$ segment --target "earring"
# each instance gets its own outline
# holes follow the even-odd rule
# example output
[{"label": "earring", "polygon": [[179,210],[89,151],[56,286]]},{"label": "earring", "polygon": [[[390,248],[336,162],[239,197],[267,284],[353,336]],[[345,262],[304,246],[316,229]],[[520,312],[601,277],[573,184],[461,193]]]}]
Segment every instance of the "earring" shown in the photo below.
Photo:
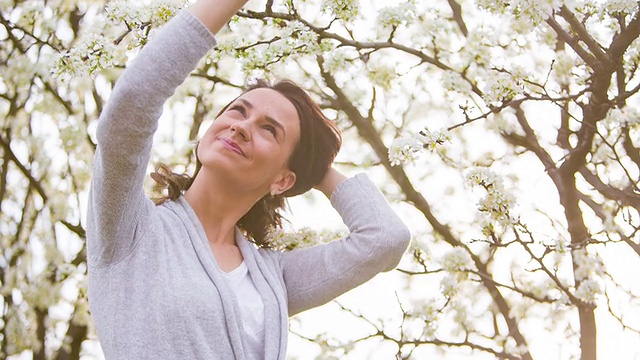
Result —
[{"label": "earring", "polygon": [[277,194],[275,190],[271,190],[270,194],[272,198],[273,197],[276,195],[277,195]]}]

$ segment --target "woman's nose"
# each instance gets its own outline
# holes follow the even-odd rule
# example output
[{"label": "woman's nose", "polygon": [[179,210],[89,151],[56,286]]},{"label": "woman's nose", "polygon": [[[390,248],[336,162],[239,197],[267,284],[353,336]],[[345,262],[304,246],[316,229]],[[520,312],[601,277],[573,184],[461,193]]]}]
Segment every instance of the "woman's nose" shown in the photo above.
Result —
[{"label": "woman's nose", "polygon": [[251,133],[249,128],[251,124],[248,124],[249,120],[245,120],[241,121],[238,121],[231,125],[230,129],[233,133],[237,133],[237,134],[242,140],[247,141],[251,138],[250,133]]}]

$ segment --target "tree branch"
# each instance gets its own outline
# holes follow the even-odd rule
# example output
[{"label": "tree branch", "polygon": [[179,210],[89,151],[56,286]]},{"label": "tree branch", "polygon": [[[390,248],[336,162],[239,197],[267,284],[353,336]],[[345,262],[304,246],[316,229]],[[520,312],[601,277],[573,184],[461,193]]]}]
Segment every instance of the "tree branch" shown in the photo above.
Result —
[{"label": "tree branch", "polygon": [[604,51],[602,46],[593,38],[584,26],[571,11],[566,5],[563,5],[560,10],[559,14],[568,22],[571,28],[577,34],[577,40],[581,41],[586,44],[588,48],[598,61],[605,66],[609,65],[610,59]]},{"label": "tree branch", "polygon": [[462,34],[466,37],[468,36],[468,30],[464,21],[462,14],[462,9],[461,5],[454,0],[447,0],[451,8],[453,14],[453,18],[454,20],[457,24]]},{"label": "tree branch", "polygon": [[623,55],[634,40],[635,41],[640,35],[640,15],[637,11],[634,18],[628,23],[626,27],[622,28],[620,32],[614,35],[613,39],[609,47],[609,57],[617,63],[619,62]]},{"label": "tree branch", "polygon": [[[356,128],[360,136],[370,144],[388,172],[400,187],[409,202],[413,204],[420,211],[437,233],[441,234],[446,241],[453,246],[458,246],[464,248],[472,258],[479,272],[488,273],[487,266],[463,243],[453,234],[448,226],[440,222],[434,215],[428,202],[413,186],[402,168],[391,166],[388,156],[388,150],[373,125],[373,119],[364,118],[355,106],[351,104],[347,96],[337,84],[332,76],[323,68],[323,59],[318,55],[317,60],[322,77],[327,85],[333,92],[335,96],[332,100],[335,108],[345,112]],[[509,329],[510,334],[519,346],[527,347],[527,343],[524,337],[520,332],[517,321],[510,315],[510,307],[496,286],[491,281],[483,280],[483,284],[495,302]],[[523,356],[523,360],[532,360],[531,354],[527,351]]]},{"label": "tree branch", "polygon": [[604,196],[608,199],[616,201],[620,203],[624,206],[630,206],[637,209],[640,209],[640,194],[634,193],[632,188],[628,188],[626,191],[616,188],[604,183],[596,174],[594,174],[585,167],[582,167],[579,172],[585,180]]},{"label": "tree branch", "polygon": [[28,169],[22,164],[13,152],[8,141],[2,136],[0,136],[0,144],[4,149],[5,153],[5,157],[8,157],[18,168],[29,181],[32,186],[33,186],[46,204],[48,198],[46,193],[40,184],[39,180],[35,179]]},{"label": "tree branch", "polygon": [[595,56],[594,56],[586,50],[579,44],[579,40],[575,38],[564,30],[560,24],[555,20],[553,16],[550,16],[546,21],[549,26],[555,31],[559,39],[570,46],[587,65],[594,69],[598,67],[598,62]]}]

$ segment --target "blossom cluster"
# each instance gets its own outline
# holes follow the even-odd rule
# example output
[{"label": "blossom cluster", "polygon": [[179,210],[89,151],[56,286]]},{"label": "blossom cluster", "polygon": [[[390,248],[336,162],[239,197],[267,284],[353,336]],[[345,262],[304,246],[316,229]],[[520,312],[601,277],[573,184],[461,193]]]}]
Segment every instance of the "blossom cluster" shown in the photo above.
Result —
[{"label": "blossom cluster", "polygon": [[461,287],[461,282],[455,274],[449,274],[440,280],[440,290],[443,296],[447,298],[451,298],[458,294],[459,290]]},{"label": "blossom cluster", "polygon": [[559,9],[564,3],[560,0],[518,0],[514,1],[492,0],[477,0],[477,5],[481,8],[499,14],[510,14],[514,16],[517,21],[516,23],[525,24],[530,28],[534,27],[545,21],[554,11]]},{"label": "blossom cluster", "polygon": [[329,12],[334,16],[339,19],[347,22],[352,21],[358,17],[359,11],[359,4],[358,0],[324,0],[322,6],[323,11]]},{"label": "blossom cluster", "polygon": [[270,247],[275,250],[290,250],[298,248],[307,248],[319,244],[326,243],[339,238],[344,237],[345,233],[338,231],[331,231],[327,230],[319,231],[306,227],[296,230],[286,230],[274,227],[269,230],[266,237]]},{"label": "blossom cluster", "polygon": [[185,5],[185,1],[173,0],[161,0],[154,1],[149,4],[137,3],[122,1],[110,2],[106,8],[106,16],[108,20],[115,24],[123,23],[130,27],[141,26],[142,24],[149,23],[155,27],[157,27],[165,23],[174,16]]},{"label": "blossom cluster", "polygon": [[427,129],[425,129],[415,134],[407,135],[401,137],[394,140],[390,146],[388,152],[389,160],[392,166],[400,165],[410,163],[416,160],[420,152],[426,149],[430,151],[434,151],[438,145],[441,145],[448,141],[451,141],[451,135],[448,130],[444,129],[432,132]]},{"label": "blossom cluster", "polygon": [[397,27],[402,25],[406,25],[411,22],[416,18],[416,7],[412,0],[411,1],[403,2],[396,6],[385,7],[379,10],[377,19],[377,23],[384,27],[389,28]]},{"label": "blossom cluster", "polygon": [[82,77],[88,75],[92,75],[106,68],[112,67],[114,64],[116,48],[111,40],[98,34],[90,34],[84,38],[75,46],[67,52],[59,56],[52,69],[53,75],[64,82],[77,77]]},{"label": "blossom cluster", "polygon": [[472,88],[471,84],[460,75],[459,73],[451,71],[446,71],[442,76],[441,82],[443,87],[447,90],[457,92],[463,94],[468,94],[471,92]]},{"label": "blossom cluster", "polygon": [[626,106],[622,108],[612,108],[608,113],[604,120],[604,124],[606,125],[609,130],[618,130],[623,127],[630,127],[640,125],[640,112],[637,108],[630,106]]},{"label": "blossom cluster", "polygon": [[354,60],[360,55],[354,49],[343,47],[332,50],[331,55],[325,59],[324,68],[329,72],[335,74],[348,68],[353,65]]},{"label": "blossom cluster", "polygon": [[515,203],[515,199],[513,195],[507,191],[501,178],[495,173],[487,168],[479,167],[469,171],[466,176],[466,181],[472,186],[480,186],[486,190],[487,195],[478,201],[478,210],[489,215],[490,220],[494,221],[504,227],[508,227],[516,221],[512,216],[510,212]]},{"label": "blossom cluster", "polygon": [[397,76],[396,70],[392,65],[384,63],[380,61],[376,61],[374,62],[369,62],[367,65],[368,71],[367,75],[373,84],[377,85],[386,90],[390,89],[393,81]]},{"label": "blossom cluster", "polygon": [[4,317],[5,321],[3,328],[3,332],[7,338],[7,344],[8,348],[2,350],[10,354],[18,354],[25,350],[36,350],[40,349],[42,345],[38,340],[36,332],[36,327],[32,325],[30,317],[34,315],[32,311],[16,311],[10,306]]},{"label": "blossom cluster", "polygon": [[602,259],[596,254],[590,254],[586,248],[573,249],[571,253],[573,260],[575,281],[581,281],[590,278],[604,275],[604,265]]},{"label": "blossom cluster", "polygon": [[460,247],[455,247],[446,253],[442,259],[442,267],[445,271],[450,272],[455,272],[468,270],[473,268],[473,263],[471,258],[468,253],[464,248]]},{"label": "blossom cluster", "polygon": [[612,16],[628,15],[635,14],[638,10],[638,5],[637,1],[631,0],[607,0],[602,4],[602,8],[604,11]]},{"label": "blossom cluster", "polygon": [[[124,51],[145,45],[150,29],[159,27],[170,19],[184,6],[184,2],[173,0],[162,0],[148,5],[119,1],[110,3],[106,6],[105,15],[107,22],[102,33],[88,33],[81,36],[77,44],[66,52],[59,55],[51,69],[54,76],[63,82],[67,82],[73,79],[95,74],[104,69],[110,68],[123,61]],[[126,26],[118,39],[109,33],[110,27],[117,26],[122,24]],[[124,49],[116,45],[124,39],[127,45]]]},{"label": "blossom cluster", "polygon": [[447,274],[440,280],[440,288],[442,295],[448,298],[453,298],[459,293],[463,283],[468,280],[468,270],[474,269],[474,264],[467,250],[461,247],[455,247],[447,252],[440,260],[442,268]]},{"label": "blossom cluster", "polygon": [[486,83],[483,89],[483,98],[487,104],[497,106],[514,98],[523,91],[522,82],[517,76],[504,72],[493,73],[493,76],[489,76],[485,79]]},{"label": "blossom cluster", "polygon": [[571,82],[575,77],[575,69],[583,64],[580,58],[573,53],[568,51],[562,51],[557,51],[555,56],[555,60],[553,66],[553,70],[552,74],[558,83],[562,84],[566,84]]},{"label": "blossom cluster", "polygon": [[413,301],[413,308],[410,312],[411,316],[421,320],[421,324],[423,328],[421,336],[428,339],[434,339],[438,325],[438,321],[442,310],[437,306],[438,302],[436,299],[426,299],[422,297]]},{"label": "blossom cluster", "polygon": [[[264,76],[260,72],[273,70],[272,64],[285,64],[288,58],[302,55],[323,53],[332,50],[332,43],[327,40],[320,41],[317,33],[313,31],[303,23],[295,20],[289,21],[274,21],[273,27],[265,28],[256,27],[258,24],[242,23],[243,26],[233,27],[232,31],[223,31],[217,37],[218,43],[215,52],[220,59],[222,54],[229,57],[236,59],[247,77]],[[286,75],[291,78],[291,73]]]},{"label": "blossom cluster", "polygon": [[579,283],[578,287],[574,294],[577,298],[586,303],[595,304],[596,301],[599,295],[603,294],[603,290],[599,282],[595,279],[585,279]]}]

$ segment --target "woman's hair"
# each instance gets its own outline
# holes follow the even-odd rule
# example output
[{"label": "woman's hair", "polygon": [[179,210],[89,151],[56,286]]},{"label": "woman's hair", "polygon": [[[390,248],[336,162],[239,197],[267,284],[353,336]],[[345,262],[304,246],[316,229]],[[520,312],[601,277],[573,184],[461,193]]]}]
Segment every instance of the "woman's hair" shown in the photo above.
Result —
[{"label": "woman's hair", "polygon": [[[259,79],[245,90],[243,94],[255,89],[264,88],[275,90],[288,99],[295,106],[300,122],[300,138],[291,155],[288,162],[288,168],[296,174],[296,180],[293,186],[282,194],[273,196],[268,194],[259,200],[237,223],[238,227],[259,246],[268,247],[266,236],[271,227],[281,227],[283,218],[280,212],[285,206],[285,197],[291,197],[304,193],[312,188],[321,181],[332,163],[341,146],[342,141],[340,132],[336,127],[322,112],[320,108],[302,88],[289,80],[280,80],[272,85],[263,79]],[[163,164],[157,165],[155,172],[150,175],[156,182],[156,188],[160,190],[168,190],[168,194],[156,200],[156,204],[160,204],[167,200],[175,200],[186,190],[190,187],[201,168],[201,164],[196,155],[196,168],[193,175],[173,173],[169,167]],[[222,114],[235,99],[227,105],[216,116]]]}]

